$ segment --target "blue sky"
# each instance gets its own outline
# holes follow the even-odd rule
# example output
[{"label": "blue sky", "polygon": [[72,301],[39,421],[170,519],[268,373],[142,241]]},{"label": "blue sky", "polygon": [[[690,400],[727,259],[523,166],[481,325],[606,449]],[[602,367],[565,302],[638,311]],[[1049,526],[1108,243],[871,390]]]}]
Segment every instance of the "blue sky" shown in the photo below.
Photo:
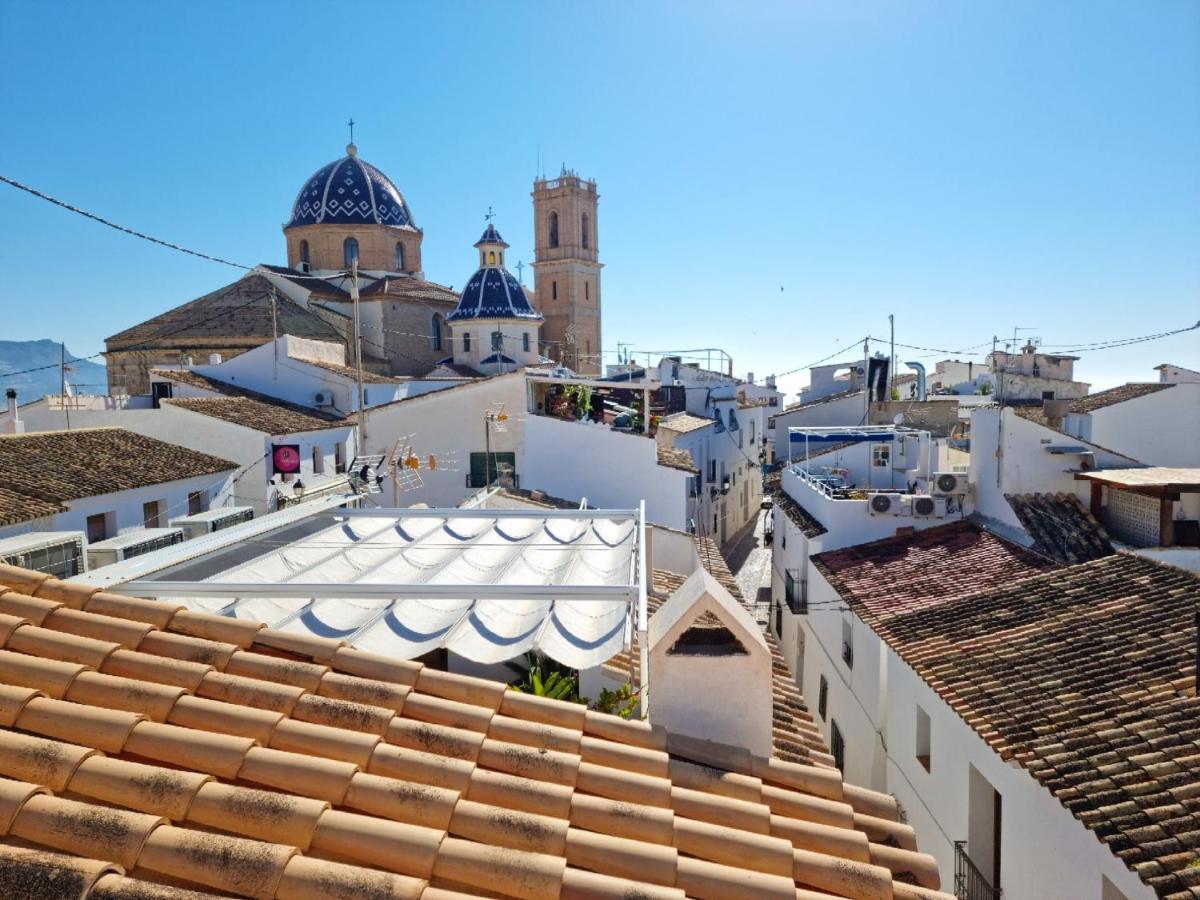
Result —
[{"label": "blue sky", "polygon": [[[549,175],[564,163],[599,181],[605,348],[625,340],[641,351],[720,346],[732,355],[737,373],[792,370],[868,334],[885,337],[892,312],[899,342],[939,348],[969,347],[1024,326],[1050,346],[1146,334],[1191,324],[1200,318],[1200,2],[887,2],[590,4],[30,3],[0,0],[0,172],[132,227],[246,264],[284,261],[281,225],[304,178],[344,151],[347,117],[354,116],[360,154],[396,180],[423,229],[427,277],[460,286],[471,273],[484,211],[492,205],[514,261],[532,259],[531,185],[540,152]],[[56,338],[81,355],[101,350],[103,337],[233,280],[237,272],[133,240],[0,185],[0,339]],[[1085,355],[1076,372],[1098,387],[1155,377],[1150,367],[1166,360],[1200,368],[1200,331],[1141,346]]]}]

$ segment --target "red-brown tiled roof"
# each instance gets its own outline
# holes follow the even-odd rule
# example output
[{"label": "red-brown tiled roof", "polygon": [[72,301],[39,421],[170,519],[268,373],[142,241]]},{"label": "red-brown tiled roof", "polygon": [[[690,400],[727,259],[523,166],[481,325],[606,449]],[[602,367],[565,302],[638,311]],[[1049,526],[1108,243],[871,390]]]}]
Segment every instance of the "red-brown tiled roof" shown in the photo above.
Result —
[{"label": "red-brown tiled roof", "polygon": [[802,888],[854,898],[950,899],[934,891],[938,874],[933,859],[919,853],[891,798],[842,783],[835,771],[756,757],[667,734],[652,726],[505,689],[504,685],[352,649],[338,641],[269,629],[258,623],[193,612],[169,603],[125,597],[13,567],[0,570],[0,710],[0,884],[18,847],[45,851],[40,863],[64,878],[87,868],[77,896],[112,897],[99,889],[105,872],[155,883],[156,897],[176,897],[162,883],[208,896],[449,900],[478,896],[546,900],[762,897],[795,900]]},{"label": "red-brown tiled roof", "polygon": [[679,412],[661,419],[658,427],[669,429],[677,433],[687,433],[711,426],[715,426],[717,420],[695,416],[685,412]]},{"label": "red-brown tiled roof", "polygon": [[1008,502],[1024,528],[1033,540],[1033,550],[1066,565],[1090,561],[1115,552],[1104,529],[1073,494],[1058,493],[1054,494],[1035,494],[1005,495]]},{"label": "red-brown tiled roof", "polygon": [[897,617],[888,623],[886,640],[1003,759],[1017,761],[1160,896],[1172,900],[1196,897],[1200,874],[1200,705],[1195,682],[1196,611],[1200,600],[1200,577],[1123,552]]},{"label": "red-brown tiled roof", "polygon": [[685,450],[659,445],[657,449],[657,465],[681,470],[698,475],[699,471],[695,465],[689,452]]},{"label": "red-brown tiled roof", "polygon": [[861,619],[878,629],[891,619],[919,609],[935,606],[1056,568],[1057,564],[965,521],[956,521],[909,534],[893,537],[815,555],[810,560]]},{"label": "red-brown tiled roof", "polygon": [[827,533],[827,529],[813,516],[791,497],[781,486],[781,471],[775,471],[768,475],[765,481],[764,491],[771,496],[773,502],[806,537],[811,539]]},{"label": "red-brown tiled roof", "polygon": [[1171,383],[1128,383],[1111,389],[1091,394],[1072,401],[1070,405],[1071,412],[1080,413],[1090,413],[1120,403],[1136,399],[1174,387]]}]

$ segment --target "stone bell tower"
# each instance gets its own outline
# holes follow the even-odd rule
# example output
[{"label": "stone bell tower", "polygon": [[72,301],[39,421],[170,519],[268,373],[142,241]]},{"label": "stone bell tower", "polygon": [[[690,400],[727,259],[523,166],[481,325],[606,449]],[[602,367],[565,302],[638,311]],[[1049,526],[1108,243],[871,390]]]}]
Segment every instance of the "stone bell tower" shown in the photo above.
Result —
[{"label": "stone bell tower", "polygon": [[564,167],[557,179],[535,179],[533,194],[535,222],[535,285],[536,307],[545,320],[540,333],[548,355],[580,374],[602,374],[600,265],[598,258],[597,190],[595,181],[585,180]]}]

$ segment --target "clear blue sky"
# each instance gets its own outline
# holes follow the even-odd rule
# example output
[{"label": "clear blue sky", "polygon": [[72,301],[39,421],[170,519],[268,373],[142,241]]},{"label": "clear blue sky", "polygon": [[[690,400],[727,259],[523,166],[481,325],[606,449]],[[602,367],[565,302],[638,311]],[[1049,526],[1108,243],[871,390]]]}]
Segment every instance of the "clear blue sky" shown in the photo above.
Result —
[{"label": "clear blue sky", "polygon": [[[1159,332],[1200,319],[1200,2],[959,2],[274,4],[30,3],[0,0],[0,172],[141,230],[239,262],[284,262],[282,224],[305,177],[344,151],[347,117],[354,116],[359,153],[397,181],[425,233],[424,266],[430,279],[460,286],[470,274],[486,207],[494,206],[513,261],[532,258],[531,188],[539,145],[548,174],[564,163],[599,181],[605,347],[627,340],[642,350],[720,346],[732,354],[736,371],[764,374],[806,364],[867,333],[886,337],[888,312],[896,313],[898,342],[962,348],[1027,325],[1049,345]],[[107,335],[233,280],[236,271],[138,242],[0,185],[0,339],[57,338],[81,355],[98,351]],[[1168,360],[1200,368],[1200,332],[1152,344],[1086,356],[1076,371],[1097,386],[1153,378],[1152,365]]]}]

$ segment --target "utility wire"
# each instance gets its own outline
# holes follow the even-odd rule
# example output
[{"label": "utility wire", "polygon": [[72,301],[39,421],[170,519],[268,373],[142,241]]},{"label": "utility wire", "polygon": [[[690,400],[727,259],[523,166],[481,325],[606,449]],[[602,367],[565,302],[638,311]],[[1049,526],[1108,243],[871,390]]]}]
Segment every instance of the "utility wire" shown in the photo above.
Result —
[{"label": "utility wire", "polygon": [[250,270],[252,267],[200,252],[144,233],[119,224],[98,215],[75,206],[1,174],[0,181],[48,202],[97,222],[113,229],[174,250],[210,261],[244,270]]}]

